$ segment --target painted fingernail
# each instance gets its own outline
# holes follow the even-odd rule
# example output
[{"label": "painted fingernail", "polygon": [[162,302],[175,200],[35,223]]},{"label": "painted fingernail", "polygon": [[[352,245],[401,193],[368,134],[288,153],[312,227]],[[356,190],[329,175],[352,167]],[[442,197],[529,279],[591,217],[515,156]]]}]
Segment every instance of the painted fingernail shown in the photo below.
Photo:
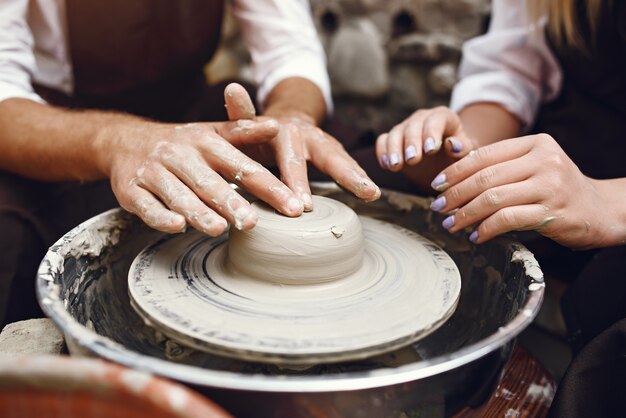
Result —
[{"label": "painted fingernail", "polygon": [[469,239],[469,240],[475,244],[478,239],[478,234],[477,230],[475,230],[470,234]]},{"label": "painted fingernail", "polygon": [[431,187],[436,190],[438,191],[442,191],[446,189],[449,185],[448,185],[445,173],[439,173],[431,183]]},{"label": "painted fingernail", "polygon": [[389,166],[389,159],[387,155],[388,154],[382,154],[381,159],[382,166],[385,168],[388,168]]},{"label": "painted fingernail", "polygon": [[458,153],[462,151],[462,144],[457,138],[453,137],[450,137],[446,140],[448,140],[451,146],[453,152]]},{"label": "painted fingernail", "polygon": [[443,223],[442,221],[442,225],[445,229],[449,229],[455,225],[455,219],[454,215],[451,215],[444,219]]},{"label": "painted fingernail", "polygon": [[390,162],[392,166],[395,166],[399,164],[400,163],[400,159],[398,154],[396,153],[392,153],[390,157]]},{"label": "painted fingernail", "polygon": [[417,150],[415,146],[413,145],[409,145],[411,146],[406,147],[405,152],[405,160],[411,160],[411,159],[416,157],[417,155]]},{"label": "painted fingernail", "polygon": [[445,196],[440,196],[431,203],[431,209],[438,212],[442,210],[446,205],[446,200]]},{"label": "painted fingernail", "polygon": [[303,212],[304,208],[303,202],[298,199],[294,198],[290,198],[287,203],[288,208],[290,212],[295,212],[299,213]]},{"label": "painted fingernail", "polygon": [[428,137],[425,141],[423,146],[425,154],[426,153],[428,153],[434,150],[435,146],[435,142],[433,138],[432,137]]}]

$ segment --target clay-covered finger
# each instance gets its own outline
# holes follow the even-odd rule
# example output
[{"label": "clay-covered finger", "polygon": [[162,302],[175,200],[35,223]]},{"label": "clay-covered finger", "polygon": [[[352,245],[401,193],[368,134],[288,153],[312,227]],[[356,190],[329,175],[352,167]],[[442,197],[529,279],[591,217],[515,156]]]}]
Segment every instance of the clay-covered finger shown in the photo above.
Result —
[{"label": "clay-covered finger", "polygon": [[227,223],[225,219],[210,208],[188,187],[175,175],[161,166],[154,166],[150,169],[147,169],[142,177],[138,185],[155,195],[162,203],[172,211],[180,214],[184,216],[188,223],[198,230],[212,236],[217,236],[223,233],[227,227]]},{"label": "clay-covered finger", "polygon": [[152,228],[167,233],[178,233],[184,231],[186,227],[186,221],[183,216],[166,208],[153,194],[142,188],[133,184],[127,189],[123,195],[117,194],[118,201],[124,209],[138,216],[147,225]]},{"label": "clay-covered finger", "polygon": [[229,143],[218,138],[213,138],[204,144],[204,157],[211,167],[225,178],[234,182],[264,201],[286,216],[300,216],[304,209],[303,203],[294,192],[278,179],[267,169],[238,150]]},{"label": "clay-covered finger", "polygon": [[254,209],[250,206],[249,202],[233,189],[221,176],[208,166],[206,162],[198,154],[188,153],[187,158],[170,159],[164,162],[165,166],[190,189],[208,206],[229,222],[236,228],[240,230],[247,230],[255,226],[259,216]]},{"label": "clay-covered finger", "polygon": [[242,119],[254,119],[256,112],[252,101],[248,93],[243,86],[237,83],[231,83],[224,89],[224,94],[225,104],[229,120],[234,121]]},{"label": "clay-covered finger", "polygon": [[274,143],[277,163],[283,181],[300,199],[303,203],[305,212],[313,209],[313,203],[308,179],[306,158],[304,153],[303,142],[299,137],[315,131],[311,129],[301,129],[295,125],[288,124],[283,126]]},{"label": "clay-covered finger", "polygon": [[376,141],[375,146],[375,150],[378,162],[381,168],[385,169],[389,169],[389,157],[387,151],[387,147],[388,133],[384,133],[379,135]]},{"label": "clay-covered finger", "polygon": [[242,119],[232,122],[227,122],[216,124],[216,130],[217,134],[235,146],[240,147],[246,145],[261,144],[266,143],[274,138],[278,135],[280,128],[279,123],[274,119],[265,118],[257,120],[248,120]]},{"label": "clay-covered finger", "polygon": [[470,233],[469,237],[470,241],[479,244],[483,243],[497,236],[508,232],[515,231],[536,230],[544,233],[554,222],[558,222],[558,218],[550,215],[544,205],[538,204],[525,205],[503,208],[481,222],[475,230]]},{"label": "clay-covered finger", "polygon": [[328,145],[316,147],[311,150],[311,160],[317,168],[334,179],[339,185],[351,192],[358,197],[366,201],[373,201],[378,199],[381,194],[380,190],[376,184],[369,178],[365,172],[337,141],[324,134]]},{"label": "clay-covered finger", "polygon": [[423,127],[421,118],[412,117],[414,118],[409,119],[405,125],[404,136],[404,160],[406,165],[416,165],[421,161],[423,156],[422,147],[422,135]]},{"label": "clay-covered finger", "polygon": [[387,143],[387,153],[389,157],[389,170],[396,172],[401,170],[404,165],[404,124],[400,124],[392,128],[388,134]]}]

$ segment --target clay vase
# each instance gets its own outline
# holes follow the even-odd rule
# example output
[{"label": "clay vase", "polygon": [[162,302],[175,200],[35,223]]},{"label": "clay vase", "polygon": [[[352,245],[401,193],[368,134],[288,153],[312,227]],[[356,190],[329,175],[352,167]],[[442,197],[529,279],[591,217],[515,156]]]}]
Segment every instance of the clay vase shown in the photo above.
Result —
[{"label": "clay vase", "polygon": [[232,417],[214,403],[183,386],[149,374],[100,360],[59,356],[9,356],[0,358],[0,417],[7,418],[27,417],[70,418],[110,417],[121,418],[129,417],[136,418],[225,418]]}]

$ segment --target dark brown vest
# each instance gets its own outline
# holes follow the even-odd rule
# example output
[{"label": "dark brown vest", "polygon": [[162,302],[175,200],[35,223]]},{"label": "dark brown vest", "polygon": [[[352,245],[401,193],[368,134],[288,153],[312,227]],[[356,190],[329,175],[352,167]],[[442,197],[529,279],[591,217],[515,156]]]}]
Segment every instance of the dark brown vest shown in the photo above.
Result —
[{"label": "dark brown vest", "polygon": [[223,11],[223,0],[66,0],[69,44],[73,67],[75,87],[74,99],[80,106],[125,110],[129,112],[161,119],[177,119],[172,113],[194,97],[202,87],[203,81],[202,70],[213,54],[219,41]]},{"label": "dark brown vest", "polygon": [[537,123],[536,131],[546,132],[554,136],[566,152],[585,174],[595,178],[607,178],[626,177],[626,1],[605,1],[595,40],[592,38],[584,7],[585,1],[578,0],[578,22],[582,34],[589,46],[588,52],[569,46],[558,46],[547,37],[563,71],[563,88],[559,97],[541,109]]}]

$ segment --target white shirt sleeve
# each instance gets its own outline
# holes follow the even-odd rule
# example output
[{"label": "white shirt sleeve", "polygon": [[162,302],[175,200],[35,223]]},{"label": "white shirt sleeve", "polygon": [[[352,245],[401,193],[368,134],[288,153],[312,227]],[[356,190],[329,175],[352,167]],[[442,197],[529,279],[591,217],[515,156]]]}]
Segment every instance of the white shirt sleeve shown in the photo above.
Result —
[{"label": "white shirt sleeve", "polygon": [[254,77],[259,86],[257,96],[258,103],[263,106],[271,90],[281,81],[290,77],[300,77],[308,79],[319,87],[325,99],[328,111],[332,112],[332,98],[324,51],[315,28],[310,12],[308,0],[235,0],[233,4],[233,13],[239,22],[254,65]]},{"label": "white shirt sleeve", "polygon": [[492,18],[489,30],[486,34],[473,39],[465,43],[459,72],[460,82],[454,87],[450,107],[456,112],[473,103],[486,102],[497,103],[519,118],[525,130],[529,129],[534,122],[541,103],[554,98],[560,91],[562,80],[562,72],[545,39],[545,17],[537,24],[530,23],[526,8],[526,2],[518,0],[494,0],[492,4]]},{"label": "white shirt sleeve", "polygon": [[44,103],[43,99],[34,92],[31,82],[36,67],[33,49],[33,37],[27,22],[28,0],[1,0],[0,5],[0,102],[10,98],[24,98]]}]

